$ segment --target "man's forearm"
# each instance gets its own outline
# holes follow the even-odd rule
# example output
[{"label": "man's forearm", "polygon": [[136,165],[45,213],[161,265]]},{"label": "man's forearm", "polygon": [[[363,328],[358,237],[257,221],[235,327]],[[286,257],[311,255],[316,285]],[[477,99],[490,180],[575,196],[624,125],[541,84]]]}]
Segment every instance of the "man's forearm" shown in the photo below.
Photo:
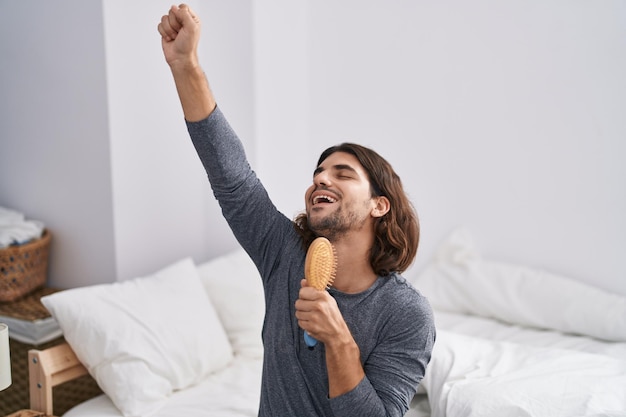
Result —
[{"label": "man's forearm", "polygon": [[326,361],[329,384],[329,398],[333,398],[346,393],[354,389],[365,376],[363,368],[360,362],[360,351],[358,346],[350,336],[350,340],[342,342],[337,341],[326,344]]},{"label": "man's forearm", "polygon": [[216,107],[216,102],[204,73],[198,64],[186,63],[175,64],[170,67],[172,72],[179,97],[182,107],[185,119],[190,122],[194,122],[202,120],[209,116]]}]

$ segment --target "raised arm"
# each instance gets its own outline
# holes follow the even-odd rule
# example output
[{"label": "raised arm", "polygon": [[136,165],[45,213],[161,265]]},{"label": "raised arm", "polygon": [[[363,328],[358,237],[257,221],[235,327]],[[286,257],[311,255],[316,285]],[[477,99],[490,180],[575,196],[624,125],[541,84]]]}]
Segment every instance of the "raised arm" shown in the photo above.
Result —
[{"label": "raised arm", "polygon": [[185,119],[190,122],[202,120],[209,116],[216,107],[216,103],[205,75],[199,63],[197,51],[201,30],[201,23],[199,18],[187,5],[183,4],[179,6],[172,6],[167,15],[162,16],[161,21],[158,25],[158,30],[162,37],[162,47],[166,61],[170,67],[181,103]]}]

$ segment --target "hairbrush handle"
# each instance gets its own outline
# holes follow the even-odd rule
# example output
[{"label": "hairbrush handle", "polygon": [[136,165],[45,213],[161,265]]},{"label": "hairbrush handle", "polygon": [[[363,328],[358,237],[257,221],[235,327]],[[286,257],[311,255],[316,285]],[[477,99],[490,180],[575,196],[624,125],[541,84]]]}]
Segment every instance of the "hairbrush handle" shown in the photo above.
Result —
[{"label": "hairbrush handle", "polygon": [[310,334],[306,331],[304,331],[304,339],[305,343],[310,350],[311,350],[316,346],[318,342],[316,339],[309,335]]}]

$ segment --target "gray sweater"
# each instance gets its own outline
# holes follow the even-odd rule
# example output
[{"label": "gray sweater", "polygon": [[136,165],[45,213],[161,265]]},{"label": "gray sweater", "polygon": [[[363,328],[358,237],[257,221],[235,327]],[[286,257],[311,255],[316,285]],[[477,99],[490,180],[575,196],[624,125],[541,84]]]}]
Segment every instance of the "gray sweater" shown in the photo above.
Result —
[{"label": "gray sweater", "polygon": [[247,161],[243,146],[218,107],[206,120],[187,124],[191,138],[208,175],[213,191],[236,238],[255,263],[262,277],[265,295],[266,312],[262,335],[264,358],[259,417],[312,416],[359,417],[404,416],[428,365],[435,338],[435,330],[432,311],[426,299],[398,274],[378,278],[373,286],[360,294],[348,294],[330,289],[359,348],[366,376],[352,391],[332,399],[328,399],[328,384],[324,346],[320,342],[314,350],[308,350],[303,339],[303,333],[295,317],[295,306],[304,272],[305,252],[291,220],[278,211]]}]

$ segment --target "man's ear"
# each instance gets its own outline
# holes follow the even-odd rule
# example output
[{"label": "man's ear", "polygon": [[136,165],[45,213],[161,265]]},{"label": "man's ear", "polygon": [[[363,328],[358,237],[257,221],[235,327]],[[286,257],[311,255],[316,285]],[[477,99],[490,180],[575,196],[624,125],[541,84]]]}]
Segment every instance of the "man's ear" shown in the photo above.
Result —
[{"label": "man's ear", "polygon": [[383,196],[374,197],[375,205],[371,213],[375,218],[384,216],[390,209],[390,202],[387,197]]}]

